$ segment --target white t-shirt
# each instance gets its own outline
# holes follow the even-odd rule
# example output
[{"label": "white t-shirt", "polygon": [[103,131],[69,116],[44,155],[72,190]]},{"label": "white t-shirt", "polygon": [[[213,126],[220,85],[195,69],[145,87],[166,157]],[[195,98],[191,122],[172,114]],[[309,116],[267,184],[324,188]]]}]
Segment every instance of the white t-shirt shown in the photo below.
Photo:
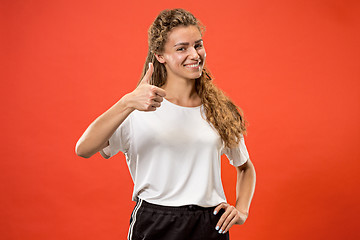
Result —
[{"label": "white t-shirt", "polygon": [[232,165],[239,166],[245,163],[249,158],[243,136],[237,148],[230,149],[225,147],[218,132],[205,120],[204,109],[203,105],[196,107],[183,107],[172,103],[165,99],[160,107],[154,112],[133,111],[117,129],[109,140],[109,146],[103,149],[101,153],[105,158],[111,157],[121,151],[125,154],[130,173],[134,183],[133,199],[135,202],[139,198],[151,203],[168,206],[179,206],[193,204],[205,207],[215,206],[226,200],[221,180],[221,155],[226,154]]}]

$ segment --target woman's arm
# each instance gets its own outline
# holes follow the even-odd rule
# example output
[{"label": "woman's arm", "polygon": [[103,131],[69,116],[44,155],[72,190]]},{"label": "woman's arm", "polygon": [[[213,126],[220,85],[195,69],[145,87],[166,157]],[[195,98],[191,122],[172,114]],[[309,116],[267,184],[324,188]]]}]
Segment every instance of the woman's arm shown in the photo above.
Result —
[{"label": "woman's arm", "polygon": [[75,151],[77,155],[86,158],[90,157],[108,145],[108,140],[124,120],[128,117],[130,113],[136,109],[142,111],[155,111],[158,106],[159,108],[165,94],[165,90],[149,84],[153,70],[152,64],[150,64],[149,68],[144,77],[136,89],[132,92],[124,96],[115,104],[93,122],[89,126],[77,142]]},{"label": "woman's arm", "polygon": [[219,230],[219,233],[225,233],[235,224],[243,224],[246,220],[248,216],[251,201],[254,193],[256,180],[256,176],[255,169],[250,159],[247,162],[237,168],[237,173],[236,196],[236,202],[235,207],[227,203],[222,203],[215,208],[214,213],[215,215],[220,209],[224,208],[225,212],[223,213],[216,226],[216,230]]},{"label": "woman's arm", "polygon": [[86,158],[90,157],[108,145],[108,140],[120,125],[128,116],[135,108],[129,106],[128,98],[132,96],[126,95],[120,99],[120,100],[104,113],[95,120],[90,125],[83,134],[77,142],[75,150],[77,155]]},{"label": "woman's arm", "polygon": [[[252,198],[254,193],[256,181],[256,175],[254,166],[251,161],[250,158],[246,163],[236,168],[237,169],[237,173],[236,196],[236,206],[235,204],[236,209],[245,214],[248,216],[250,206]],[[241,223],[236,223],[239,224],[243,224]]]}]

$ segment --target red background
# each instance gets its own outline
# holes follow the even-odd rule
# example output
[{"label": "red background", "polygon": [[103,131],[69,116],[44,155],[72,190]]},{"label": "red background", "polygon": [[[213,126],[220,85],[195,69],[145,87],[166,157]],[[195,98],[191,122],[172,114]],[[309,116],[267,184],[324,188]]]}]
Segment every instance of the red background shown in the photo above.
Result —
[{"label": "red background", "polygon": [[[130,215],[134,204],[131,200],[132,183],[122,154],[105,161],[98,154],[89,159],[78,158],[74,151],[76,142],[88,125],[122,96],[134,89],[140,75],[147,51],[147,29],[161,9],[182,7],[194,13],[208,28],[204,36],[208,65],[215,78],[215,83],[221,88],[242,108],[249,123],[246,143],[257,173],[257,185],[246,225],[232,227],[231,239],[359,239],[358,220],[359,212],[360,108],[360,6],[359,1],[331,0],[283,0],[221,1],[213,3],[204,0],[192,1],[186,0],[173,4],[168,1],[1,1],[1,94],[2,110],[1,121],[2,145],[0,183],[0,229],[1,239],[70,239],[126,239]],[[235,170],[223,159],[223,182],[230,204],[235,202]]]}]

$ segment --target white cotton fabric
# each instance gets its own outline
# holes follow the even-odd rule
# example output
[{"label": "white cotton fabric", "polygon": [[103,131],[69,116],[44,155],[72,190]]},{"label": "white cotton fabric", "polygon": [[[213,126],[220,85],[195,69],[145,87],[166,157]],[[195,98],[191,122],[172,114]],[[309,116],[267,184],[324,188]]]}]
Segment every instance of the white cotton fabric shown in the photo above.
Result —
[{"label": "white cotton fabric", "polygon": [[182,107],[164,99],[161,106],[154,112],[133,111],[119,127],[109,140],[109,145],[100,152],[106,158],[113,156],[120,151],[125,154],[130,173],[134,183],[134,189],[132,198],[135,202],[139,198],[151,203],[168,206],[179,206],[193,204],[205,207],[215,206],[226,200],[221,180],[221,155],[225,153],[233,166],[240,166],[250,158],[242,135],[238,148],[229,149],[225,147],[218,133],[205,119],[203,106],[195,107]]}]

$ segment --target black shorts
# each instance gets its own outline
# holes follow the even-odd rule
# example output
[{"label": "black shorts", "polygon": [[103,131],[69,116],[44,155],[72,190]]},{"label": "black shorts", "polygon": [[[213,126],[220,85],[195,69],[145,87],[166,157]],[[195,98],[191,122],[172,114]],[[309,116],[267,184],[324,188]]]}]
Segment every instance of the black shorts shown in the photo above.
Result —
[{"label": "black shorts", "polygon": [[143,200],[139,199],[132,213],[130,221],[130,226],[128,234],[128,240],[209,240],[229,240],[229,233],[221,234],[215,229],[217,223],[224,211],[223,209],[216,215],[213,214],[215,207],[210,207],[206,208],[195,205],[190,205],[175,207],[162,206],[149,203]]}]

